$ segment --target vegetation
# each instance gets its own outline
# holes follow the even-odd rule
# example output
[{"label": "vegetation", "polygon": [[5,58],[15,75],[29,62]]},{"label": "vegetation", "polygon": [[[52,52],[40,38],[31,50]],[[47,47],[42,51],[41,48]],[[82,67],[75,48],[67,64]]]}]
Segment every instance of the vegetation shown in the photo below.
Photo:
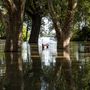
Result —
[{"label": "vegetation", "polygon": [[27,24],[25,23],[23,23],[22,33],[22,37],[23,41],[28,41],[29,40],[30,32],[28,31],[27,33]]},{"label": "vegetation", "polygon": [[5,31],[5,27],[1,21],[0,23],[0,37],[1,39],[5,39],[6,35]]},{"label": "vegetation", "polygon": [[82,29],[80,30],[76,29],[78,30],[75,30],[73,35],[72,40],[77,41],[89,41],[90,39],[90,28],[86,26],[87,27],[82,27]]},{"label": "vegetation", "polygon": [[[70,88],[70,90],[74,90],[73,77],[75,77],[76,83],[77,83],[76,87],[80,87],[78,84],[82,84],[83,85],[82,89],[87,90],[88,89],[89,90],[90,87],[88,86],[90,78],[88,77],[90,74],[90,69],[89,71],[90,63],[89,61],[87,65],[82,64],[84,63],[82,62],[81,61],[82,65],[79,65],[81,63],[75,63],[78,65],[75,67],[73,67],[73,72],[72,74],[70,56],[69,52],[70,50],[69,46],[70,44],[70,40],[77,40],[83,41],[90,40],[90,0],[0,0],[0,38],[4,38],[6,40],[5,45],[5,51],[8,52],[21,52],[21,47],[22,41],[26,41],[28,38],[30,44],[34,43],[34,44],[38,45],[38,41],[39,33],[41,36],[45,36],[43,34],[44,29],[46,31],[44,32],[47,36],[51,34],[53,28],[54,29],[55,29],[58,45],[56,46],[59,46],[61,51],[59,54],[61,55],[62,53],[63,58],[59,57],[56,63],[56,69],[55,73],[52,73],[51,69],[47,69],[49,68],[47,67],[42,70],[46,72],[44,73],[43,73],[46,77],[45,79],[52,85],[55,80],[56,89],[67,89],[63,87],[65,86]],[[6,58],[6,69],[8,81],[11,79],[11,82],[15,81],[13,79],[13,78],[17,80],[23,72],[22,66],[23,68],[23,61],[21,61],[22,59],[18,56],[22,53],[16,53],[10,54],[12,53],[7,53]],[[38,86],[39,85],[38,80],[39,82],[42,78],[41,75],[42,73],[38,75],[39,72],[41,72],[41,61],[37,59],[37,61],[35,56],[34,59],[30,62],[32,62],[32,70],[28,75],[28,77],[32,79],[29,79],[27,78],[26,82],[30,81],[29,82],[29,86],[31,82],[32,83],[35,84],[35,80],[37,80],[36,84],[34,85]],[[47,19],[50,21],[52,21],[52,23],[50,23],[48,30],[48,34],[44,27],[42,27],[45,23],[42,21],[43,17],[49,18]],[[35,49],[30,49],[34,51],[29,54],[35,53],[36,55],[36,49],[38,50],[38,48]],[[31,30],[31,34],[29,36],[28,31]],[[14,73],[12,75],[11,71],[13,71],[14,69]],[[8,86],[11,85],[12,87],[12,83],[9,83]],[[83,77],[82,73],[83,73],[86,72]],[[20,79],[18,83],[21,84],[21,83]],[[50,77],[49,81],[47,78],[47,77]],[[60,62],[58,65],[57,62],[60,61]],[[33,72],[34,69],[37,72]],[[50,87],[50,90],[52,90],[52,87]],[[22,24],[25,22],[27,24]],[[40,66],[37,68],[38,64]],[[37,78],[32,78],[33,76]],[[80,88],[77,90],[81,89],[82,88]],[[63,70],[60,69],[64,68],[63,69]],[[59,71],[57,70],[58,68],[59,70]],[[79,78],[80,80],[80,81],[78,80]],[[60,82],[63,81],[63,83]],[[41,29],[42,31],[39,30]],[[65,72],[60,72],[63,71]],[[19,65],[20,63],[20,67]],[[12,65],[12,69],[11,67]],[[60,76],[61,74],[61,78]]]},{"label": "vegetation", "polygon": [[2,19],[2,21],[4,21],[6,25],[5,26],[6,38],[5,51],[18,51],[21,46],[21,42],[22,38],[21,39],[22,34],[21,36],[22,29],[23,19],[24,12],[25,2],[27,0],[18,0],[20,1],[16,0],[11,1],[13,0],[7,0],[3,1],[4,8],[5,8],[7,12],[6,13],[5,15],[3,12],[0,12],[0,15]]},{"label": "vegetation", "polygon": [[[44,17],[50,17],[53,23],[54,24],[52,24],[55,29],[56,33],[56,38],[57,36],[58,43],[62,43],[63,44],[58,44],[59,46],[61,45],[62,48],[64,48],[67,46],[69,46],[70,40],[89,40],[90,34],[89,36],[90,28],[89,30],[90,22],[89,24],[90,20],[89,14],[90,12],[90,4],[89,6],[90,1],[89,0],[83,1],[85,0],[78,0],[80,1],[74,0],[46,0],[48,1],[42,0],[27,0],[23,2],[21,1],[23,0],[17,1],[18,0],[14,1],[8,0],[5,1],[1,0],[0,3],[0,37],[1,37],[5,38],[6,36],[6,51],[10,51],[11,43],[14,50],[11,51],[18,51],[18,47],[20,47],[20,43],[18,42],[22,41],[22,39],[26,40],[26,38],[23,38],[21,34],[23,29],[22,30],[23,19],[25,19],[27,23],[29,19],[30,21],[31,19],[31,32],[30,36],[29,43],[38,43],[38,37],[40,32],[40,28],[42,24],[41,19]],[[11,35],[13,33],[16,35]],[[71,32],[73,32],[73,36],[72,34]],[[10,43],[10,45],[8,44],[7,43]],[[27,19],[24,18],[28,17],[27,18]],[[82,37],[82,39],[79,38]],[[14,43],[12,44],[11,42],[12,42]],[[4,11],[5,13],[2,12]],[[25,32],[24,35],[25,37]],[[27,36],[27,33],[26,34]],[[67,43],[69,44],[66,44]]]}]

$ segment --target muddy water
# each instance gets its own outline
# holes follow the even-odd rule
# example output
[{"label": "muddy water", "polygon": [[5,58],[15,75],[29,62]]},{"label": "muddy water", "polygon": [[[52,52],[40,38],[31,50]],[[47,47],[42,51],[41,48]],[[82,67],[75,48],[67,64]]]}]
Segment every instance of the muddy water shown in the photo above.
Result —
[{"label": "muddy water", "polygon": [[[25,45],[22,51],[22,53],[9,53],[11,52],[5,53],[3,51],[4,47],[3,44],[0,44],[0,90],[90,90],[90,50],[90,42],[86,43],[82,42],[71,42],[70,49],[70,53],[68,53],[69,59],[68,58],[64,60],[60,53],[62,52],[58,52],[60,54],[57,54],[57,51],[56,43],[51,44],[48,48],[44,48],[42,51],[42,47],[40,47],[39,54],[39,56],[36,51],[35,54],[36,55],[31,55],[30,45],[23,44]],[[38,47],[33,47],[36,48]]]}]

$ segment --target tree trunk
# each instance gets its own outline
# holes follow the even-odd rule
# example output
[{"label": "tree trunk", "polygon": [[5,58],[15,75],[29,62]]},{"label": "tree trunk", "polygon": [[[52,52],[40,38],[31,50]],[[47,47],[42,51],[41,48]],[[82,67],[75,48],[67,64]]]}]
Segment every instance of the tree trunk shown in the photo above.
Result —
[{"label": "tree trunk", "polygon": [[[20,47],[21,44],[18,42],[22,41],[19,39],[21,39],[20,34],[21,36],[22,27],[21,29],[22,23],[22,21],[21,20],[17,18],[17,15],[11,14],[9,14],[9,21],[6,32],[7,36],[6,35],[6,40],[5,51],[18,51]],[[18,23],[17,21],[18,19]]]},{"label": "tree trunk", "polygon": [[8,22],[6,30],[6,38],[5,47],[5,51],[11,51],[11,41],[10,28],[10,24]]},{"label": "tree trunk", "polygon": [[38,42],[38,38],[40,30],[41,22],[41,16],[37,14],[36,14],[32,16],[32,28],[30,37],[29,42],[29,43],[33,43],[37,44]]},{"label": "tree trunk", "polygon": [[31,45],[30,44],[31,52],[31,56],[35,55],[39,55],[38,48],[38,40],[40,29],[41,23],[41,19],[40,15],[36,14],[32,16],[32,28],[30,36],[29,42]]},{"label": "tree trunk", "polygon": [[25,0],[24,1],[22,0],[18,0],[20,1],[15,0],[15,2],[13,1],[9,2],[11,1],[6,0],[5,4],[8,11],[7,15],[8,13],[8,20],[7,25],[8,23],[6,33],[6,38],[5,51],[12,51],[16,52],[19,51],[20,46],[21,48],[21,42],[20,44],[21,38],[22,26],[23,20],[24,8],[25,4]]},{"label": "tree trunk", "polygon": [[58,17],[58,15],[55,10],[54,6],[53,5],[53,0],[48,0],[48,5],[50,13],[50,14],[52,17],[53,23],[56,31],[57,41],[58,42],[57,45],[62,49],[67,49],[69,46],[70,41],[71,37],[70,33],[72,25],[72,24],[74,17],[75,11],[77,4],[77,0],[68,0],[67,11],[64,23],[64,24],[61,28],[61,24],[60,19],[58,19],[57,15]]}]

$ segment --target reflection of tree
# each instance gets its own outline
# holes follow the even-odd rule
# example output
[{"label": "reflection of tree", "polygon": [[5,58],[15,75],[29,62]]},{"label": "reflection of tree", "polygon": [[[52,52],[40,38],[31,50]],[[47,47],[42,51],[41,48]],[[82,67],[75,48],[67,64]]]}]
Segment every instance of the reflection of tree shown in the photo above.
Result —
[{"label": "reflection of tree", "polygon": [[1,79],[0,82],[0,90],[3,90],[3,85]]},{"label": "reflection of tree", "polygon": [[40,87],[41,83],[40,80],[41,68],[41,62],[40,58],[33,58],[33,68],[32,68],[34,72],[34,75],[33,76],[35,77],[34,88],[36,90],[40,90],[41,86]]},{"label": "reflection of tree", "polygon": [[75,90],[74,82],[72,76],[71,63],[69,51],[69,47],[67,50],[63,50],[62,57],[59,58],[58,56],[56,60],[56,65],[54,77],[55,77],[53,81],[54,81],[56,89],[59,90],[57,89],[64,90]]},{"label": "reflection of tree", "polygon": [[41,80],[40,82],[41,72],[41,62],[40,58],[36,57],[32,57],[32,69],[29,69],[24,79],[25,89],[23,90],[40,90],[41,86]]},{"label": "reflection of tree", "polygon": [[5,53],[6,61],[6,79],[7,77],[6,82],[7,82],[5,87],[6,89],[7,90],[21,90],[22,86],[22,60],[20,56],[20,54],[15,52],[16,53]]}]

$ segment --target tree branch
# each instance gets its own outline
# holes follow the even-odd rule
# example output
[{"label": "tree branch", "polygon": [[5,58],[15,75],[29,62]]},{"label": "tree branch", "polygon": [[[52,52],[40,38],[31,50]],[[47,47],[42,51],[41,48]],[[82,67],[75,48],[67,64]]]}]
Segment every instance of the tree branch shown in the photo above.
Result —
[{"label": "tree branch", "polygon": [[60,23],[58,19],[58,17],[55,10],[53,6],[53,0],[48,0],[48,6],[50,14],[52,17],[53,22],[56,32],[61,33],[61,28]]},{"label": "tree branch", "polygon": [[32,11],[30,11],[26,9],[25,8],[25,12],[32,17],[34,15],[30,12]]},{"label": "tree branch", "polygon": [[62,30],[65,32],[63,33],[70,33],[70,29],[71,29],[74,17],[76,6],[77,8],[77,0],[68,0],[68,8],[65,20]]},{"label": "tree branch", "polygon": [[53,1],[52,0],[48,0],[48,5],[49,11],[52,17],[55,18],[56,18],[57,15],[54,9],[53,5]]},{"label": "tree branch", "polygon": [[6,13],[6,12],[1,6],[0,8],[0,20],[2,21]]},{"label": "tree branch", "polygon": [[16,6],[12,0],[5,0],[4,3],[5,1],[5,5],[8,10],[9,12],[9,10],[13,11],[17,9]]},{"label": "tree branch", "polygon": [[3,17],[2,11],[1,9],[0,12],[0,20],[2,20],[2,15]]}]

